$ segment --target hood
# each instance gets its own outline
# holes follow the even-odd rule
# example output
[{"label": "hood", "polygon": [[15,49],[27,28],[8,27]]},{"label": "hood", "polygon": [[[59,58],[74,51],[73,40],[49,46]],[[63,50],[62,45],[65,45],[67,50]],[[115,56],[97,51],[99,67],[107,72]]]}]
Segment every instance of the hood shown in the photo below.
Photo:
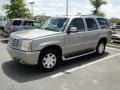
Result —
[{"label": "hood", "polygon": [[39,29],[33,29],[31,30],[26,30],[14,32],[10,35],[13,37],[17,37],[25,39],[30,39],[42,37],[53,35],[55,35],[59,33],[60,33],[62,32],[57,32],[45,30]]}]

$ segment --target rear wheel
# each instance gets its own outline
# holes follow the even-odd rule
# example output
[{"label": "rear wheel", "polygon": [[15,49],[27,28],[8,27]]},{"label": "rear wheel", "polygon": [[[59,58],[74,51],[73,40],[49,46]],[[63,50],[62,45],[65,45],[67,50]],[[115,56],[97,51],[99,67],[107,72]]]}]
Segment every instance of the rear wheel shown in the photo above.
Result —
[{"label": "rear wheel", "polygon": [[99,55],[103,55],[105,51],[105,49],[106,43],[104,41],[100,41],[97,46],[96,50],[96,54]]},{"label": "rear wheel", "polygon": [[46,49],[48,50],[44,50],[41,54],[39,58],[39,65],[42,71],[50,71],[55,69],[59,64],[60,60],[60,56],[58,52],[54,49]]}]

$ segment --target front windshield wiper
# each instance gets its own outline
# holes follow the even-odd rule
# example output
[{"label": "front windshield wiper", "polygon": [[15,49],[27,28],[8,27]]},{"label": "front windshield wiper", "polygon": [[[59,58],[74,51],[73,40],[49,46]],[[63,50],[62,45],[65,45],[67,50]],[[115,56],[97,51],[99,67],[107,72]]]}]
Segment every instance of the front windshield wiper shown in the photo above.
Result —
[{"label": "front windshield wiper", "polygon": [[54,30],[50,28],[51,27],[47,27],[43,29],[48,30]]},{"label": "front windshield wiper", "polygon": [[57,30],[49,27],[45,27],[47,28],[44,28],[44,30],[53,31],[57,32],[59,31],[55,31]]}]

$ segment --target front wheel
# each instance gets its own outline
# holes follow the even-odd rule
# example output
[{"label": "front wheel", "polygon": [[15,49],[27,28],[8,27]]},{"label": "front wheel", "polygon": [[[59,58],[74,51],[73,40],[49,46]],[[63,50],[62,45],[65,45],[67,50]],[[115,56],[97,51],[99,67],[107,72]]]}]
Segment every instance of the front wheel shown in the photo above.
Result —
[{"label": "front wheel", "polygon": [[105,47],[106,45],[104,41],[100,41],[97,46],[96,50],[96,54],[99,55],[103,55],[105,51]]},{"label": "front wheel", "polygon": [[56,68],[58,65],[60,61],[60,56],[58,52],[56,50],[52,49],[46,49],[48,50],[44,50],[41,54],[39,58],[39,65],[42,71],[50,71]]}]

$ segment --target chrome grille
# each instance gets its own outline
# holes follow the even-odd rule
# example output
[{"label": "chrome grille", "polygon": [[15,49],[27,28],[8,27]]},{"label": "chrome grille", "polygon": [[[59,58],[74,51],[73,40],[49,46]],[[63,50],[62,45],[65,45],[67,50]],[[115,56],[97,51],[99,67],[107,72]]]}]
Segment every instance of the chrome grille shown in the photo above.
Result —
[{"label": "chrome grille", "polygon": [[112,36],[112,39],[118,39],[120,38],[116,36]]},{"label": "chrome grille", "polygon": [[20,44],[20,39],[15,38],[11,37],[10,38],[10,46],[14,48],[18,49]]},{"label": "chrome grille", "polygon": [[112,36],[112,38],[117,38],[117,36]]},{"label": "chrome grille", "polygon": [[19,45],[19,39],[17,39],[13,38],[12,41],[12,46],[14,47],[18,47]]}]

